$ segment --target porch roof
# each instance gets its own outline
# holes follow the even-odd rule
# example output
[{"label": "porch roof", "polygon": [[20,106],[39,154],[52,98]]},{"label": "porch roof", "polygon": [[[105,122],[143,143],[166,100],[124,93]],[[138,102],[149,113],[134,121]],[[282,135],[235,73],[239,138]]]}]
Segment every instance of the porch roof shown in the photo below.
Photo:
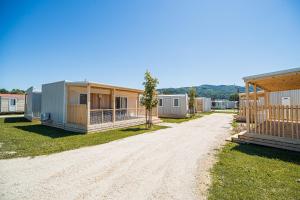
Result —
[{"label": "porch roof", "polygon": [[130,88],[125,87],[115,86],[113,85],[100,83],[87,81],[77,81],[75,82],[66,82],[67,85],[85,86],[88,86],[89,85],[93,87],[98,87],[110,89],[115,89],[125,91],[127,91],[139,93],[143,93],[143,90]]},{"label": "porch roof", "polygon": [[252,76],[248,76],[243,78],[244,81],[254,85],[254,83],[258,87],[264,90],[272,92],[273,91],[278,91],[293,90],[300,89],[300,68],[294,68],[292,69],[284,70],[268,73],[261,74]]}]

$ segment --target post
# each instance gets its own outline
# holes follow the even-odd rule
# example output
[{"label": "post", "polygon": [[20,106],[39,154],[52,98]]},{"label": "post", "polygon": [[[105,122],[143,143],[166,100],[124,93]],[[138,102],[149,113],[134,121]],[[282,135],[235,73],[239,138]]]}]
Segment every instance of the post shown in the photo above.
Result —
[{"label": "post", "polygon": [[254,85],[254,119],[255,133],[257,133],[257,87],[255,83]]},{"label": "post", "polygon": [[250,130],[250,114],[249,105],[250,107],[249,102],[249,84],[247,81],[245,86],[246,92],[246,117],[247,131],[249,134]]},{"label": "post", "polygon": [[113,110],[112,115],[112,122],[115,123],[115,115],[116,111],[115,98],[115,89],[112,89],[112,106]]},{"label": "post", "polygon": [[89,83],[87,86],[87,128],[88,130],[88,126],[90,125],[90,89],[91,87]]}]

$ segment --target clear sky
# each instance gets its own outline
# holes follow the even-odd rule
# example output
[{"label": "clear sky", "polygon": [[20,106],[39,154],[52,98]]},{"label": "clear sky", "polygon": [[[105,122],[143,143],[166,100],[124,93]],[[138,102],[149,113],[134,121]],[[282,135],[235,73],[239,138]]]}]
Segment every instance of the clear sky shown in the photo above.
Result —
[{"label": "clear sky", "polygon": [[161,81],[159,87],[170,87],[189,86],[205,84],[231,84],[244,85],[241,78],[244,76],[291,68],[300,66],[300,1],[294,0],[254,0],[218,1],[184,0],[180,1],[168,0],[51,0],[30,1],[0,0],[0,86],[9,89],[16,88],[25,89],[33,85],[38,86],[43,83],[65,80],[81,81],[85,79],[105,83],[137,88],[142,88],[143,75],[147,68]]}]

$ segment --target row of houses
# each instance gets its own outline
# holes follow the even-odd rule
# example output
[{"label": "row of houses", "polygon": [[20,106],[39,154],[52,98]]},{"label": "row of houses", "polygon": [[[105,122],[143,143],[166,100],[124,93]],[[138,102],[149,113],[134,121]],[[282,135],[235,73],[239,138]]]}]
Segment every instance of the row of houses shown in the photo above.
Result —
[{"label": "row of houses", "polygon": [[[30,120],[41,117],[42,124],[78,132],[89,132],[100,131],[109,129],[141,124],[145,122],[145,109],[140,103],[140,98],[144,91],[141,90],[85,81],[81,82],[61,81],[42,85],[42,90],[38,91],[33,88],[29,88],[26,92],[25,117]],[[158,117],[167,117],[180,118],[187,117],[189,112],[188,105],[188,96],[186,95],[158,95],[158,106],[152,112],[154,123],[160,121]],[[209,112],[211,109],[211,102],[210,98],[203,98],[195,98],[196,112]]]},{"label": "row of houses", "polygon": [[[38,91],[33,88],[28,89],[25,96],[4,94],[0,95],[0,112],[21,112],[25,106],[25,117],[31,120],[40,117],[42,124],[69,130],[81,132],[90,132],[135,125],[144,123],[145,115],[145,109],[140,103],[140,98],[143,92],[142,90],[115,86],[91,82],[81,82],[61,81],[42,85],[42,90]],[[247,129],[245,133],[239,135],[237,140],[252,143],[278,147],[293,150],[300,150],[300,68],[292,69],[246,77],[244,77],[247,92],[240,94],[239,117],[244,118],[246,122]],[[175,118],[186,117],[188,113],[188,97],[185,93],[184,95],[158,95],[159,102],[157,108],[152,112],[154,123],[159,121],[159,117],[173,117]],[[220,100],[212,101],[208,98],[195,98],[195,112],[208,112],[212,108],[222,108],[236,107],[236,103]],[[254,88],[254,92],[249,92],[250,84]]]}]

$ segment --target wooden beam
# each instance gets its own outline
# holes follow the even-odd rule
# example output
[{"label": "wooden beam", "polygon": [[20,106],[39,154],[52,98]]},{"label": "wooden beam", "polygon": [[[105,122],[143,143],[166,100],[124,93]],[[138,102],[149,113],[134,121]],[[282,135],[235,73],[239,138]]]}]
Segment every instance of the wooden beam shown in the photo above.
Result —
[{"label": "wooden beam", "polygon": [[246,94],[246,118],[247,130],[248,134],[250,131],[250,110],[249,105],[250,107],[249,98],[249,84],[247,81],[245,86]]},{"label": "wooden beam", "polygon": [[89,126],[90,122],[90,104],[91,104],[90,100],[90,96],[91,92],[90,93],[91,87],[89,83],[87,86],[87,128]]},{"label": "wooden beam", "polygon": [[257,87],[255,83],[253,89],[254,87],[254,123],[255,127],[254,128],[256,134],[257,132],[257,99],[258,101],[257,96]]},{"label": "wooden beam", "polygon": [[112,117],[112,122],[115,123],[115,115],[116,111],[115,96],[116,90],[114,87],[112,90],[112,106],[113,110]]}]

